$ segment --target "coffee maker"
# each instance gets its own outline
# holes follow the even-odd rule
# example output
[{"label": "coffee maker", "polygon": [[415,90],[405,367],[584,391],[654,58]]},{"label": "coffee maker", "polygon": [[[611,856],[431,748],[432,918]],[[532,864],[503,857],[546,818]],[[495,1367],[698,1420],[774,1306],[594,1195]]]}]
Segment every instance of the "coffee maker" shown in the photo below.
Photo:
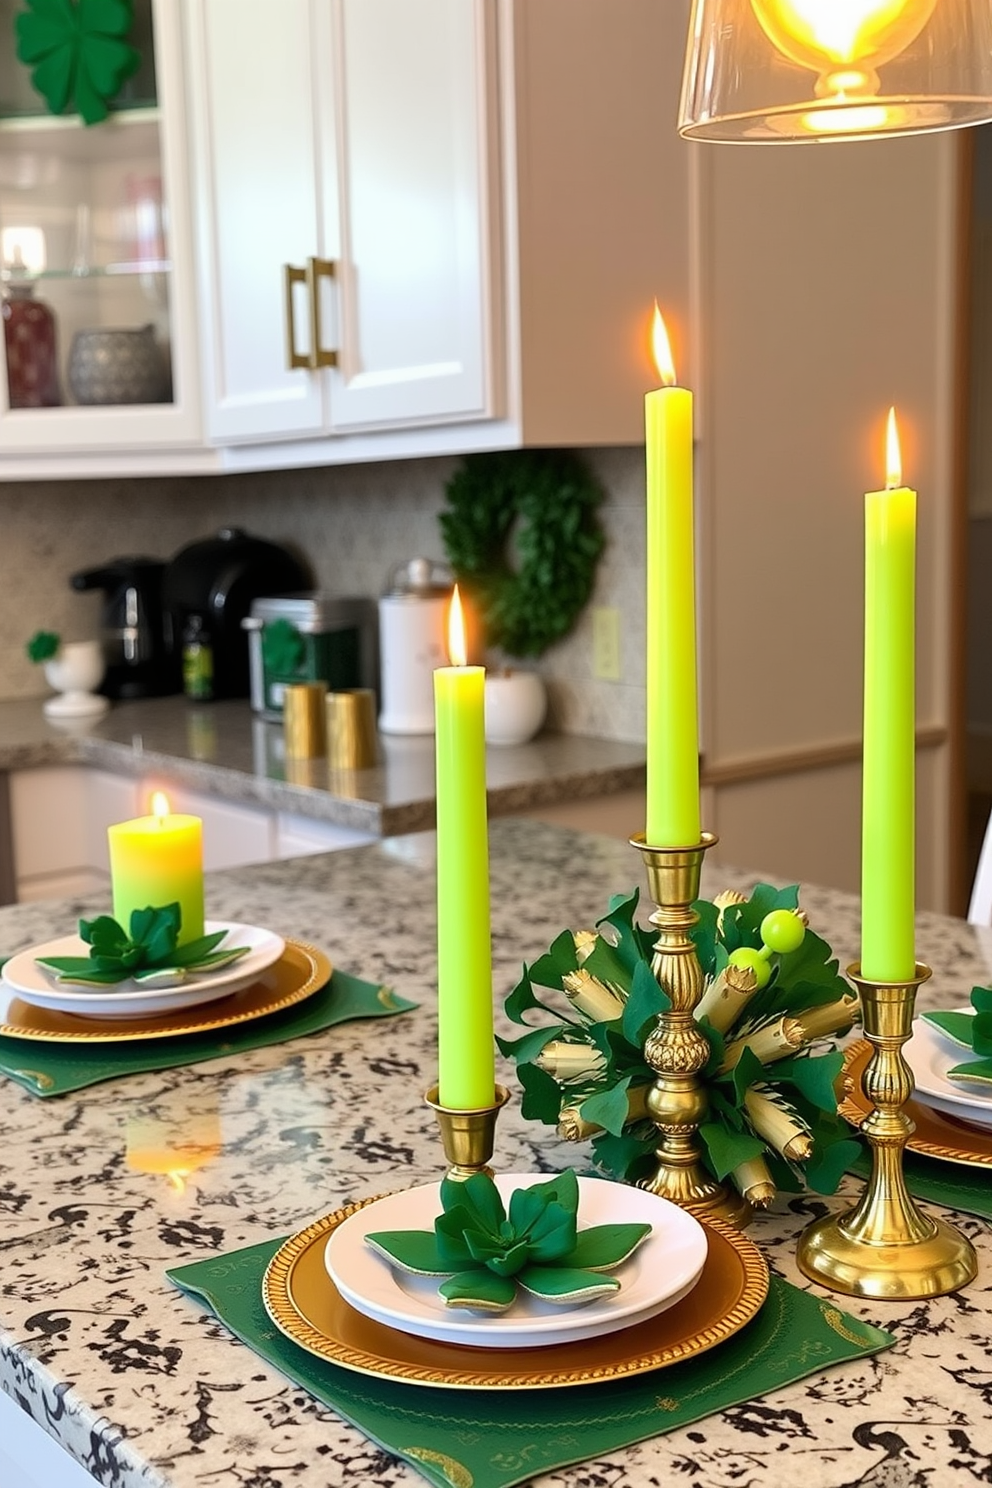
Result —
[{"label": "coffee maker", "polygon": [[314,584],[309,571],[290,551],[238,528],[224,528],[214,536],[185,546],[166,567],[162,589],[166,643],[177,666],[185,662],[183,673],[187,695],[196,699],[249,697],[249,639],[242,626],[255,598],[311,590]]},{"label": "coffee maker", "polygon": [[100,631],[107,670],[100,691],[109,698],[130,699],[175,694],[181,690],[181,674],[177,663],[168,651],[163,625],[162,585],[165,563],[154,558],[138,556],[121,556],[99,567],[78,572],[69,579],[73,589],[79,591],[101,589],[105,592]]}]

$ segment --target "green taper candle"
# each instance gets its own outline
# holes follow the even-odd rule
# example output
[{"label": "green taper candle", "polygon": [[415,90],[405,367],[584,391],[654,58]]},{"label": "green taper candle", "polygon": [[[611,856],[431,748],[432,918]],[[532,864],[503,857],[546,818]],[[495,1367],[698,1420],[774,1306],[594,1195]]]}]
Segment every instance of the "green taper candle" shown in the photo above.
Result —
[{"label": "green taper candle", "polygon": [[492,1106],[495,1098],[494,1042],[484,724],[484,668],[466,665],[460,602],[456,588],[452,604],[450,648],[453,665],[434,671],[436,756],[439,1105],[449,1109],[476,1110]]},{"label": "green taper candle", "polygon": [[647,844],[667,848],[694,846],[700,841],[693,496],[693,400],[690,391],[675,385],[675,374],[663,321],[656,305],[654,327],[655,356],[664,386],[648,393],[645,399],[647,500]]},{"label": "green taper candle", "polygon": [[894,410],[889,412],[887,489],[866,494],[864,731],[862,849],[862,923],[861,976],[879,983],[909,981],[915,974],[915,552],[916,492],[902,485],[901,464]]}]

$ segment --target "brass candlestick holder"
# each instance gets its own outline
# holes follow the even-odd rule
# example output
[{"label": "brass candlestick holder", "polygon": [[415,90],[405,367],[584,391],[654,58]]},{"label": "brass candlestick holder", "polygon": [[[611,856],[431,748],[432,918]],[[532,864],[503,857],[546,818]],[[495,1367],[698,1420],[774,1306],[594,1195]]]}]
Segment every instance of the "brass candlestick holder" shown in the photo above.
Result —
[{"label": "brass candlestick holder", "polygon": [[649,921],[659,932],[651,970],[671,1001],[671,1008],[661,1013],[645,1044],[645,1059],[658,1076],[647,1095],[647,1111],[661,1135],[656,1173],[641,1186],[697,1213],[721,1218],[741,1228],[752,1218],[752,1205],[731,1187],[716,1181],[702,1166],[698,1129],[708,1112],[708,1098],[699,1075],[709,1059],[709,1044],[695,1022],[694,1011],[703,993],[704,979],[691,932],[699,917],[691,906],[698,899],[704,853],[717,842],[715,835],[704,833],[701,842],[691,847],[671,849],[649,846],[642,833],[630,841],[641,854],[646,868],[650,893],[656,908]]},{"label": "brass candlestick holder", "polygon": [[978,1260],[969,1241],[950,1225],[922,1213],[908,1193],[903,1172],[903,1152],[915,1126],[903,1109],[914,1088],[912,1073],[900,1051],[911,1035],[917,988],[932,974],[927,966],[917,963],[915,978],[903,983],[875,983],[862,978],[859,964],[847,971],[860,992],[864,1032],[874,1051],[863,1077],[863,1090],[874,1108],[861,1127],[871,1149],[871,1173],[861,1199],[851,1211],[837,1217],[826,1216],[810,1225],[800,1238],[797,1259],[801,1271],[812,1280],[847,1295],[886,1300],[927,1298],[954,1291],[975,1278]]},{"label": "brass candlestick holder", "polygon": [[439,1102],[439,1088],[436,1084],[426,1092],[425,1101],[434,1110],[440,1130],[444,1155],[449,1165],[446,1176],[450,1180],[463,1181],[477,1172],[483,1172],[492,1177],[492,1170],[488,1165],[494,1150],[496,1122],[499,1112],[509,1099],[509,1091],[498,1083],[495,1088],[495,1101],[491,1106],[479,1109],[463,1110],[444,1107]]}]

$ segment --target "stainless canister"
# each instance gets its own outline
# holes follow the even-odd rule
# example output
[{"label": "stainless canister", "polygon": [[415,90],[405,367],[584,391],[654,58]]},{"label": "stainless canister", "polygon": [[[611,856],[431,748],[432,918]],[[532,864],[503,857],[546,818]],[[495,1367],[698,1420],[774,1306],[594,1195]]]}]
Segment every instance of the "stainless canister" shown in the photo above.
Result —
[{"label": "stainless canister", "polygon": [[387,592],[379,602],[381,674],[381,696],[380,731],[393,734],[430,734],[434,733],[433,670],[448,663],[446,625],[454,578],[447,566],[425,558],[416,558],[395,566],[391,573]]}]

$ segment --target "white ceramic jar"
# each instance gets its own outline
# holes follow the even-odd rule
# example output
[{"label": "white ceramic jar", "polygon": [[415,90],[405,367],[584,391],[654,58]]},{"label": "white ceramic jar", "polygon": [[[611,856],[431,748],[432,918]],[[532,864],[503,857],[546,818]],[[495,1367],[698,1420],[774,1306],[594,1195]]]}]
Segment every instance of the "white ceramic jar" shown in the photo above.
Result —
[{"label": "white ceramic jar", "polygon": [[510,671],[503,673],[487,673],[485,681],[485,736],[487,743],[495,745],[511,745],[525,743],[535,736],[544,722],[547,706],[546,690],[543,680],[537,673],[525,671]]},{"label": "white ceramic jar", "polygon": [[453,584],[450,569],[429,559],[419,558],[398,565],[391,573],[388,592],[379,602],[381,712],[379,719],[379,731],[388,734],[425,735],[434,733],[433,670],[448,664],[446,625]]}]

